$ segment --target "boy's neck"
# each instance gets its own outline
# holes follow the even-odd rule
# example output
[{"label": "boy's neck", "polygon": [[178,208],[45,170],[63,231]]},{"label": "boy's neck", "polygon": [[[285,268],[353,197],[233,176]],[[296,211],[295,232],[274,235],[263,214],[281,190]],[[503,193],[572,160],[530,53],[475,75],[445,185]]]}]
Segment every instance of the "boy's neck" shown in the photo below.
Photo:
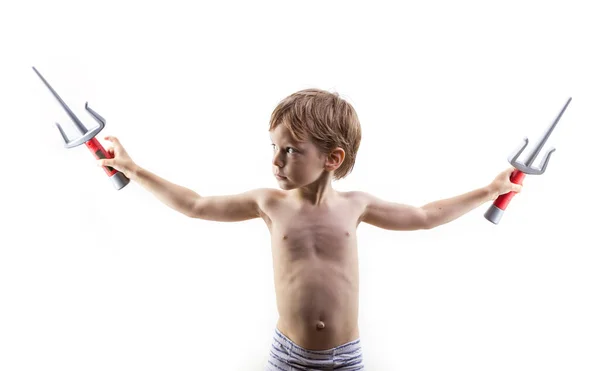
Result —
[{"label": "boy's neck", "polygon": [[313,206],[320,206],[328,203],[329,201],[337,196],[337,192],[333,188],[331,182],[331,174],[323,174],[325,175],[313,183],[306,186],[298,188],[292,191],[295,197],[299,202]]}]

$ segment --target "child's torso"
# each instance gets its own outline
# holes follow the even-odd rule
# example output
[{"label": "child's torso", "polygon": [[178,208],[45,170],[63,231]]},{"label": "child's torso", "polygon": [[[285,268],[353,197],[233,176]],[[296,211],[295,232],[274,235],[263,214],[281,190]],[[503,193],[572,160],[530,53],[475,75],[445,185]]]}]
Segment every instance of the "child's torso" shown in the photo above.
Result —
[{"label": "child's torso", "polygon": [[281,198],[265,209],[265,220],[271,232],[275,287],[278,309],[280,317],[277,325],[281,332],[302,347],[309,349],[328,349],[356,339],[359,335],[357,324],[358,320],[358,302],[359,280],[356,233],[357,224],[362,213],[361,206],[349,196],[341,193],[330,206],[301,206],[288,198]]}]

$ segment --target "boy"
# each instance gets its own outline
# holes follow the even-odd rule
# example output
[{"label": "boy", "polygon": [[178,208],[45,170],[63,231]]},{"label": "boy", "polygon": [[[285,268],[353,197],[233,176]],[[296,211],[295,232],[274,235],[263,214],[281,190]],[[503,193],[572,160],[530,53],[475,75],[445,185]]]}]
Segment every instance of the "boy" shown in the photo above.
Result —
[{"label": "boy", "polygon": [[114,144],[108,150],[114,158],[98,160],[98,165],[114,167],[155,195],[161,202],[189,217],[222,222],[240,221],[261,217],[265,222],[271,234],[277,309],[279,313],[266,370],[360,370],[364,368],[357,320],[359,280],[355,229],[362,222],[390,230],[407,230],[430,229],[449,222],[508,191],[520,192],[522,186],[510,182],[511,168],[503,171],[488,185],[458,196],[417,207],[385,201],[364,192],[338,192],[332,188],[331,181],[343,178],[351,172],[361,140],[360,124],[354,108],[337,94],[317,89],[307,89],[295,93],[282,100],[272,113],[269,127],[273,150],[273,172],[281,189],[260,188],[233,195],[202,196],[191,190],[172,183],[135,164],[117,139],[112,136],[104,137]]}]

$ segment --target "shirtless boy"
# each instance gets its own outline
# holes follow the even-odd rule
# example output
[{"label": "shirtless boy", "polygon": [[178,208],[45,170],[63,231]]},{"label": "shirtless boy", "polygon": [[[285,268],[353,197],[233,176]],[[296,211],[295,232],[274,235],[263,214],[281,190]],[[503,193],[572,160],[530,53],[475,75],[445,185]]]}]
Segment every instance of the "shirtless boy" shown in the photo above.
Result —
[{"label": "shirtless boy", "polygon": [[418,207],[383,200],[363,191],[339,192],[332,187],[332,182],[348,175],[353,167],[361,139],[360,123],[354,108],[337,94],[317,89],[307,89],[295,93],[282,100],[272,113],[269,128],[273,148],[272,169],[281,189],[262,188],[231,195],[201,195],[189,189],[172,183],[139,166],[133,161],[117,138],[113,136],[104,137],[114,145],[107,149],[114,158],[98,160],[98,165],[115,167],[150,192],[163,203],[186,216],[210,221],[231,222],[262,218],[271,234],[276,302],[279,315],[267,364],[265,370],[364,370],[358,323],[358,302],[359,280],[356,235],[357,225],[362,222],[388,230],[409,230],[430,229],[449,222],[509,191],[520,192],[522,185],[510,183],[511,168],[504,170],[489,184],[458,196],[440,200]]}]

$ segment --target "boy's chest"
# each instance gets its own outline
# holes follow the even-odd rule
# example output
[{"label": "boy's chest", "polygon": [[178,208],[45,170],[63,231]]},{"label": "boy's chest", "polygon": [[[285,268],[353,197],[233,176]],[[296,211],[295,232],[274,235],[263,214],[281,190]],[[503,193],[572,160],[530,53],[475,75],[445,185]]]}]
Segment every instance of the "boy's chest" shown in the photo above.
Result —
[{"label": "boy's chest", "polygon": [[339,260],[348,255],[348,251],[356,249],[356,226],[360,214],[348,205],[342,205],[324,210],[295,210],[291,208],[287,210],[282,210],[271,217],[271,236],[274,248],[291,260],[306,258],[315,256],[325,259]]}]

